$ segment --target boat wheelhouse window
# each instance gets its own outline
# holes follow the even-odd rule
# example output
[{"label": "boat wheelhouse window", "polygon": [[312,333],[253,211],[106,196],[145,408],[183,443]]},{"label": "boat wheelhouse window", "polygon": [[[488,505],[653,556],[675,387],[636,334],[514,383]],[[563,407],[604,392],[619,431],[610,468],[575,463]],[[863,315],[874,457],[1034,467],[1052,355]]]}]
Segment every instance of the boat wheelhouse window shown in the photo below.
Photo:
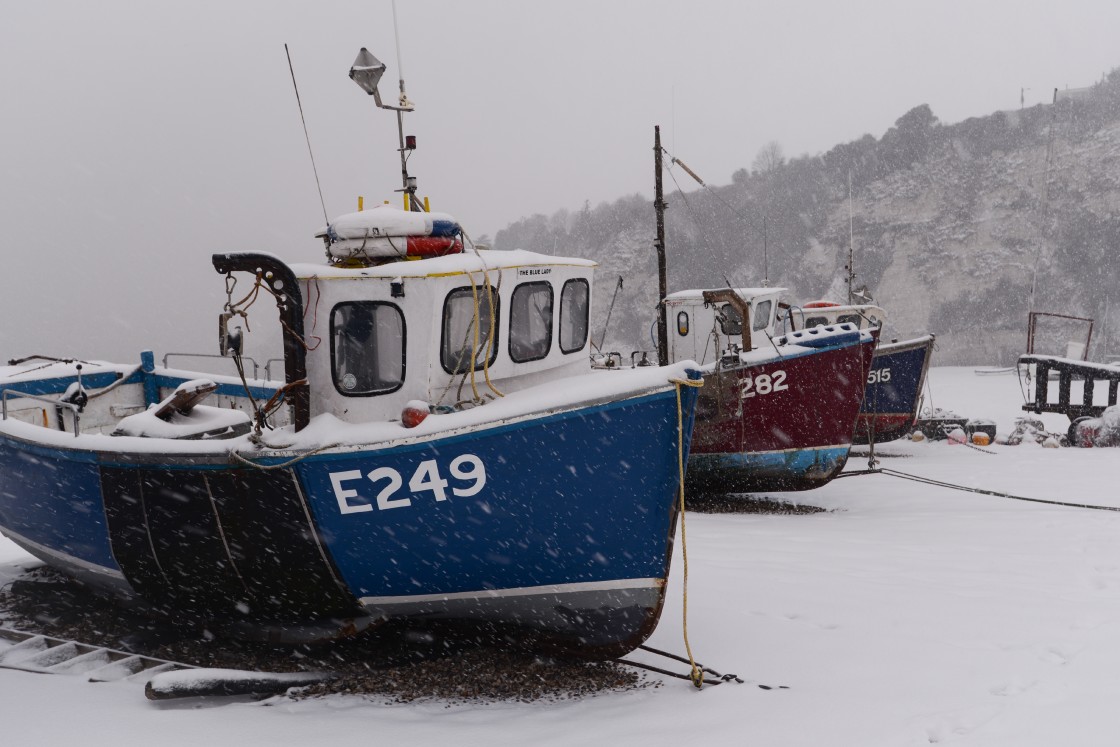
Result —
[{"label": "boat wheelhouse window", "polygon": [[[497,334],[492,334],[491,319],[497,327],[499,307],[499,300],[495,289],[484,287],[463,287],[451,291],[445,299],[442,324],[441,365],[451,375],[471,370],[471,350],[475,349],[474,364],[475,370],[494,363],[497,353]],[[476,333],[475,302],[476,296],[478,301],[477,338]]]},{"label": "boat wheelhouse window", "polygon": [[405,321],[400,309],[393,304],[382,302],[344,302],[336,305],[331,311],[331,335],[332,375],[336,389],[345,396],[369,396],[383,394],[397,390],[403,385],[405,369]]},{"label": "boat wheelhouse window", "polygon": [[823,326],[829,324],[828,318],[823,316],[807,317],[804,325],[806,329],[817,326]]},{"label": "boat wheelhouse window", "polygon": [[737,309],[729,304],[724,304],[717,309],[717,317],[722,333],[729,336],[742,335],[742,319],[740,314]]},{"label": "boat wheelhouse window", "polygon": [[559,323],[560,331],[560,348],[563,353],[572,353],[582,350],[586,344],[589,324],[589,286],[587,280],[578,278],[567,281],[562,288]]},{"label": "boat wheelhouse window", "polygon": [[689,332],[689,317],[687,312],[682,311],[677,314],[677,331],[680,336],[687,336]]},{"label": "boat wheelhouse window", "polygon": [[552,315],[553,293],[551,285],[547,282],[530,282],[517,286],[513,292],[510,305],[509,340],[509,353],[512,360],[519,363],[541,359],[547,356],[551,345],[552,331]]},{"label": "boat wheelhouse window", "polygon": [[772,300],[768,300],[757,303],[753,308],[752,330],[757,331],[767,328],[769,325],[772,308]]},{"label": "boat wheelhouse window", "polygon": [[850,323],[854,325],[858,328],[861,324],[861,315],[857,313],[855,314],[846,314],[838,316],[837,321],[838,324]]}]

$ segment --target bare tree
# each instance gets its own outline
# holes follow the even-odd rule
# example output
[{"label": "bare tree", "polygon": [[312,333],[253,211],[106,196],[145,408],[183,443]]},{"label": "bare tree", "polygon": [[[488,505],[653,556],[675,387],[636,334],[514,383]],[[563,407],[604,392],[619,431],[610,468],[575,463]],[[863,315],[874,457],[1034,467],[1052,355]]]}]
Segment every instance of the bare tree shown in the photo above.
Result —
[{"label": "bare tree", "polygon": [[767,173],[777,168],[785,163],[785,158],[781,145],[776,141],[770,141],[760,149],[752,163],[752,169],[757,172],[762,173]]}]

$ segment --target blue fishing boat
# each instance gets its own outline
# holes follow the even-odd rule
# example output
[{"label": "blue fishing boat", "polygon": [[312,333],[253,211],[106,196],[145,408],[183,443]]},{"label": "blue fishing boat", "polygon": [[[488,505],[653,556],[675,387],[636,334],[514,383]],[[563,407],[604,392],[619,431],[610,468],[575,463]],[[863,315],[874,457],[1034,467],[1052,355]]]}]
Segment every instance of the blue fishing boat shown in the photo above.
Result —
[{"label": "blue fishing boat", "polygon": [[[529,632],[535,640],[589,657],[615,657],[641,644],[654,629],[663,605],[696,400],[694,363],[644,368],[605,377],[590,371],[588,325],[594,263],[587,260],[475,248],[453,216],[423,210],[407,165],[401,131],[405,210],[385,205],[339,217],[317,234],[326,243],[326,264],[289,264],[265,252],[214,254],[212,262],[225,281],[227,300],[219,318],[219,350],[235,362],[238,376],[218,376],[159,366],[147,351],[136,366],[86,361],[25,361],[0,370],[0,532],[51,567],[179,619],[197,620],[217,632],[302,641],[350,633],[386,620],[414,617],[477,621]],[[284,382],[256,378],[244,354],[245,320],[268,300],[275,301],[283,340]],[[350,75],[357,80],[381,65],[364,49]]]},{"label": "blue fishing boat", "polygon": [[866,390],[857,420],[853,443],[857,444],[882,443],[908,436],[913,430],[919,414],[926,377],[932,356],[935,339],[934,335],[928,334],[902,341],[881,339],[881,330],[886,321],[886,313],[881,307],[870,304],[854,304],[846,305],[817,301],[790,310],[789,318],[795,330],[845,323],[863,329],[878,329],[880,336],[866,381]]}]

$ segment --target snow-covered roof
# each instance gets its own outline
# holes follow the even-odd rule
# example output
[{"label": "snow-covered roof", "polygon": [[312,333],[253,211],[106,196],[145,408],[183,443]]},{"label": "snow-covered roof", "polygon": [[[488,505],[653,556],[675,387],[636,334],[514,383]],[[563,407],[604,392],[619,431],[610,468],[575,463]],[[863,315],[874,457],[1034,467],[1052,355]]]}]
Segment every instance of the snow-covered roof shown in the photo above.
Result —
[{"label": "snow-covered roof", "polygon": [[[748,302],[756,297],[778,295],[789,289],[781,287],[749,287],[747,288],[737,288],[733,289],[738,295]],[[665,302],[684,301],[702,301],[704,292],[717,289],[689,289],[672,293],[666,296]]]},{"label": "snow-covered roof", "polygon": [[588,259],[552,256],[523,250],[502,251],[490,250],[465,253],[412,261],[400,261],[372,267],[348,268],[320,264],[300,263],[289,265],[297,278],[304,279],[314,277],[321,279],[342,278],[351,279],[360,278],[433,277],[523,267],[558,266],[596,267],[597,263]]}]

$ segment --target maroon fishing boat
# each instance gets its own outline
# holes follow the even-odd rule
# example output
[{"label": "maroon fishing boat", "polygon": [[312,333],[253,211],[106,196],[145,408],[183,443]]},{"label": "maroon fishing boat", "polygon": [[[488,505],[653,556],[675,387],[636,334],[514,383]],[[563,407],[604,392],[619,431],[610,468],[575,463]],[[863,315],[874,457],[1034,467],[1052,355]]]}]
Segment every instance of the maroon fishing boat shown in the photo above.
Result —
[{"label": "maroon fishing boat", "polygon": [[874,353],[877,331],[861,330],[854,324],[824,325],[775,337],[767,334],[774,326],[782,288],[743,288],[716,290],[686,290],[669,295],[664,302],[670,324],[669,357],[672,361],[691,359],[701,363],[705,384],[700,392],[691,454],[686,478],[690,489],[705,492],[744,492],[764,490],[804,490],[821,486],[837,475],[846,464]]}]

